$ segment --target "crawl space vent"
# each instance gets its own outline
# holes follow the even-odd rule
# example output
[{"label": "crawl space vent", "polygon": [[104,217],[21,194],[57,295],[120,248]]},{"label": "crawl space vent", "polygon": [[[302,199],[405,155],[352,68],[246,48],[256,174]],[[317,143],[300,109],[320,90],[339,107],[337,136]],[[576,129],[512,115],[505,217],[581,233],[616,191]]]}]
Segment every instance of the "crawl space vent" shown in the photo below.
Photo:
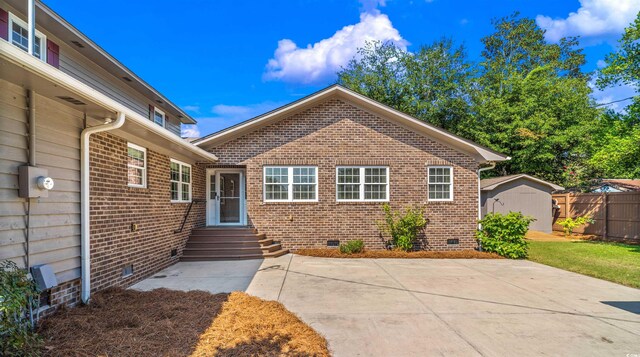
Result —
[{"label": "crawl space vent", "polygon": [[328,240],[327,243],[327,247],[338,247],[340,243],[340,241],[338,240]]},{"label": "crawl space vent", "polygon": [[170,253],[170,256],[173,257],[177,256],[177,249],[172,249]]},{"label": "crawl space vent", "polygon": [[58,98],[71,103],[75,105],[86,105],[86,103],[72,97],[66,96],[60,96],[56,97]]},{"label": "crawl space vent", "polygon": [[133,269],[133,265],[131,264],[127,264],[123,269],[122,276],[125,277],[132,275],[134,271]]},{"label": "crawl space vent", "polygon": [[450,245],[455,245],[459,244],[459,239],[455,238],[457,239],[447,239],[447,244]]}]

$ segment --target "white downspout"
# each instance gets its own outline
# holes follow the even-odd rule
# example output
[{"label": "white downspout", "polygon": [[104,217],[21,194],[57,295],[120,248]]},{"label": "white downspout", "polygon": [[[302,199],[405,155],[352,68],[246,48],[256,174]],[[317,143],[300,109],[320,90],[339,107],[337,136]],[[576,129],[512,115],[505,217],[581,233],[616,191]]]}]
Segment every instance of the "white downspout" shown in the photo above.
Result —
[{"label": "white downspout", "polygon": [[[482,218],[482,211],[481,188],[481,172],[489,170],[495,168],[496,164],[495,162],[489,162],[489,166],[481,168],[478,168],[477,173],[477,182],[478,212],[478,224],[477,229],[481,231],[482,227],[480,221]],[[478,250],[482,252],[482,245],[480,241],[478,241]]]},{"label": "white downspout", "polygon": [[[28,36],[28,42],[27,46],[28,46],[27,52],[29,55],[33,55],[33,50],[35,42],[35,0],[28,0],[27,18]],[[46,43],[41,43],[40,46],[46,46]]]},{"label": "white downspout", "polygon": [[91,282],[90,271],[90,168],[89,141],[91,134],[101,132],[112,130],[119,128],[125,123],[125,114],[118,111],[116,120],[112,123],[110,118],[105,118],[105,124],[86,128],[82,131],[81,138],[81,298],[84,304],[89,302],[91,289],[90,286]]}]

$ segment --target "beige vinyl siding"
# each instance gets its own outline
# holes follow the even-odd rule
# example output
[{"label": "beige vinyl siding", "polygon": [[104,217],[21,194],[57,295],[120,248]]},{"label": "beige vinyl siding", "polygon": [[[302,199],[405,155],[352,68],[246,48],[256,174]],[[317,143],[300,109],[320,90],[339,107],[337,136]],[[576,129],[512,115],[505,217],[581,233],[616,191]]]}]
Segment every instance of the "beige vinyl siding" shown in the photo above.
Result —
[{"label": "beige vinyl siding", "polygon": [[[36,96],[36,160],[37,166],[48,169],[48,173],[55,181],[54,189],[49,192],[48,198],[31,199],[31,265],[44,264],[51,264],[60,283],[80,277],[80,158],[79,142],[80,134],[83,127],[83,113],[70,107],[41,96]],[[18,197],[18,167],[27,164],[28,158],[27,102],[25,89],[0,79],[0,260],[10,259],[24,267],[26,262],[25,250],[27,215],[27,200]]]}]

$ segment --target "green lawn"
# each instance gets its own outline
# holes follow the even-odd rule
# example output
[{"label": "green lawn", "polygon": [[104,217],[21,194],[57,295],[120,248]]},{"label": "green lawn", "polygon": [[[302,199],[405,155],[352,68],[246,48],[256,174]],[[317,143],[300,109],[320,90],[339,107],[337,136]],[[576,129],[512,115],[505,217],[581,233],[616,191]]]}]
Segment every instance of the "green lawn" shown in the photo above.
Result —
[{"label": "green lawn", "polygon": [[566,270],[575,272],[633,287],[640,288],[640,246],[610,243],[581,241],[565,242],[529,241],[530,245],[529,252],[529,259],[536,262]]}]

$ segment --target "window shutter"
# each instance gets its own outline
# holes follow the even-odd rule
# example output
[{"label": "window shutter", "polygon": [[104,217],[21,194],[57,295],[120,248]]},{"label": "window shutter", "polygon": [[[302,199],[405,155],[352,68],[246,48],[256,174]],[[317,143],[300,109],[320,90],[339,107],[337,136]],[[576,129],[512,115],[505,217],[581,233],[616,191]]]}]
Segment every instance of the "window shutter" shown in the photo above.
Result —
[{"label": "window shutter", "polygon": [[169,116],[166,114],[165,113],[164,122],[164,126],[166,129],[167,125],[169,119]]},{"label": "window shutter", "polygon": [[149,105],[149,114],[148,118],[153,121],[154,120],[153,115],[154,117],[154,107],[153,105]]},{"label": "window shutter", "polygon": [[4,38],[3,39],[8,41],[9,38],[8,33],[9,35],[8,20],[8,12],[2,9],[0,9],[0,38]]},{"label": "window shutter", "polygon": [[47,55],[46,60],[47,58],[47,63],[55,67],[55,68],[59,68],[59,46],[55,43],[54,42],[47,39]]}]

